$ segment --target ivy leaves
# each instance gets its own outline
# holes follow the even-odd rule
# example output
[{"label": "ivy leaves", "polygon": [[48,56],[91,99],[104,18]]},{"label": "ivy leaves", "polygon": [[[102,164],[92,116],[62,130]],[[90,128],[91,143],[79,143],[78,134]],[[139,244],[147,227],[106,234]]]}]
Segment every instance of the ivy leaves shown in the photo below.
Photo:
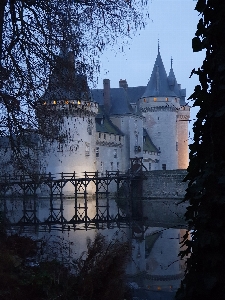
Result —
[{"label": "ivy leaves", "polygon": [[200,13],[200,17],[195,36],[192,41],[193,51],[196,52],[206,50],[206,55],[201,67],[191,72],[199,77],[199,82],[190,98],[194,101],[194,106],[200,107],[193,129],[194,133],[194,141],[190,148],[190,163],[186,180],[189,180],[189,184],[185,198],[190,204],[185,215],[191,231],[191,239],[188,239],[188,235],[184,237],[184,243],[187,248],[185,254],[190,256],[187,262],[187,266],[186,275],[176,296],[178,300],[201,299],[207,300],[216,299],[224,299],[225,291],[224,281],[221,276],[225,268],[224,252],[225,254],[225,180],[225,153],[224,149],[225,141],[225,136],[224,132],[225,124],[225,46],[225,2],[217,0],[198,0],[197,4],[195,9]]}]

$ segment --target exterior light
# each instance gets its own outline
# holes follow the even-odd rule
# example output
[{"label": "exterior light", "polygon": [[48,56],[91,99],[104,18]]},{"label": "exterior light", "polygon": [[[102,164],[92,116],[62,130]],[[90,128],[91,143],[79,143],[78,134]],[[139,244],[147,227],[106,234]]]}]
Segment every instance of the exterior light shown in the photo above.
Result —
[{"label": "exterior light", "polygon": [[54,100],[53,103],[55,106],[57,104],[56,100]]}]

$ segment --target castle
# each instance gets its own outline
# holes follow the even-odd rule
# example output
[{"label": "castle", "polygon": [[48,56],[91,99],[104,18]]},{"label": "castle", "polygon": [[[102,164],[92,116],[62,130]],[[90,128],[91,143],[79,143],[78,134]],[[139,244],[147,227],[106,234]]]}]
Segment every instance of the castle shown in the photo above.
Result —
[{"label": "castle", "polygon": [[56,110],[63,112],[63,120],[60,129],[68,138],[62,142],[55,141],[46,146],[47,150],[41,159],[45,172],[57,173],[61,172],[70,173],[74,171],[80,174],[85,171],[90,172],[120,171],[125,172],[130,168],[130,158],[141,158],[145,170],[161,170],[186,169],[188,165],[188,122],[190,115],[190,108],[185,101],[186,91],[177,83],[171,63],[171,67],[168,77],[164,67],[159,48],[150,79],[147,86],[129,87],[126,80],[119,80],[119,88],[111,88],[109,79],[103,79],[103,89],[88,90],[86,77],[77,75],[74,68],[73,56],[69,53],[60,58],[64,61],[64,69],[57,65],[50,79],[49,86],[42,98],[42,103],[49,112]]},{"label": "castle", "polygon": [[[149,82],[147,86],[129,87],[126,80],[119,80],[119,88],[111,88],[109,79],[103,79],[103,89],[89,89],[85,76],[76,74],[74,57],[71,52],[61,53],[56,62],[54,70],[50,77],[48,87],[39,101],[39,106],[46,117],[40,122],[40,126],[45,126],[41,129],[46,131],[54,129],[54,124],[56,120],[56,138],[38,146],[38,167],[40,173],[71,173],[75,171],[79,177],[84,171],[93,172],[99,171],[102,175],[107,171],[117,171],[126,172],[130,167],[130,159],[142,159],[143,170],[163,170],[186,169],[188,165],[188,122],[190,115],[190,108],[185,101],[186,91],[177,82],[174,73],[171,59],[171,67],[168,77],[164,67],[160,52],[158,47],[158,52]],[[7,161],[7,154],[10,158],[9,145],[1,139],[2,156]]]}]

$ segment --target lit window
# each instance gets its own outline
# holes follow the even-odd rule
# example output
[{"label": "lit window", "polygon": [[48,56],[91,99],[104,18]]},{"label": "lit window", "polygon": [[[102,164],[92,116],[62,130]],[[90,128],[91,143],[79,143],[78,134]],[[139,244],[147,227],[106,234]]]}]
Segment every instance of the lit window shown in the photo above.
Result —
[{"label": "lit window", "polygon": [[68,105],[69,103],[68,99],[67,101],[66,99],[65,104]]},{"label": "lit window", "polygon": [[157,98],[155,97],[153,99],[155,103],[157,100]]},{"label": "lit window", "polygon": [[78,100],[77,103],[79,106],[81,104],[80,100]]},{"label": "lit window", "polygon": [[166,97],[166,101],[168,101],[168,97]]},{"label": "lit window", "polygon": [[55,106],[57,104],[56,100],[54,100],[53,103]]},{"label": "lit window", "polygon": [[144,97],[144,102],[146,102],[146,99]]}]

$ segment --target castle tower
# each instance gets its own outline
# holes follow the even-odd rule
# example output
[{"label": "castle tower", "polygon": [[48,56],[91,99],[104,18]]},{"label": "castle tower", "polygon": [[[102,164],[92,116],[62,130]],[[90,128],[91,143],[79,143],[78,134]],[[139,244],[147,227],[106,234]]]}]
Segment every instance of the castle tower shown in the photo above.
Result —
[{"label": "castle tower", "polygon": [[177,115],[180,108],[179,98],[175,92],[170,86],[169,78],[167,76],[162,60],[159,49],[158,47],[158,53],[149,82],[144,93],[139,101],[139,107],[145,119],[145,124],[144,126],[152,140],[152,141],[161,153],[160,156],[159,169],[166,169],[170,170],[178,168],[178,135],[176,122],[177,120]]},{"label": "castle tower", "polygon": [[187,169],[189,162],[188,138],[188,121],[190,117],[190,108],[185,101],[186,91],[186,89],[181,89],[181,85],[177,84],[176,77],[175,77],[172,65],[173,61],[171,57],[171,67],[168,78],[168,82],[170,86],[170,90],[171,88],[176,94],[179,98],[180,105],[180,109],[177,112],[177,124],[178,156],[178,169]]},{"label": "castle tower", "polygon": [[57,178],[57,173],[71,173],[76,172],[78,176],[83,176],[83,171],[92,172],[96,171],[95,160],[96,139],[95,134],[96,130],[95,117],[98,111],[98,104],[93,102],[90,95],[86,77],[76,73],[73,55],[69,52],[59,56],[52,74],[49,81],[49,85],[45,93],[42,97],[40,103],[39,108],[45,113],[46,117],[42,125],[44,126],[42,130],[50,131],[55,130],[55,132],[49,132],[50,138],[52,133],[54,139],[50,142],[46,142],[45,149],[42,158],[42,164],[43,168],[41,171],[54,173]]}]

